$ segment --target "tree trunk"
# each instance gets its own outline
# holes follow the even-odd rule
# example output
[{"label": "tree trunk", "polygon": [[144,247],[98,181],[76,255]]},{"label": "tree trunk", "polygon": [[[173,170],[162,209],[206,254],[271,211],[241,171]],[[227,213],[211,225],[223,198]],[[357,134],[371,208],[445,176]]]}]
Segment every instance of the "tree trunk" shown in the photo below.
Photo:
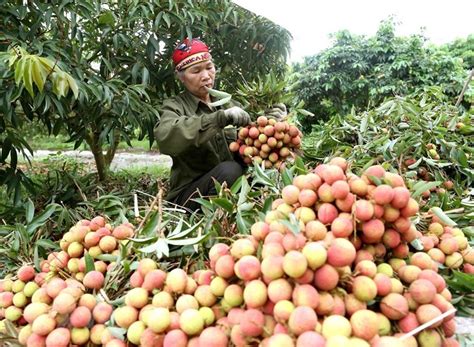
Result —
[{"label": "tree trunk", "polygon": [[112,161],[115,155],[116,151],[117,148],[120,141],[120,132],[118,131],[114,131],[114,138],[113,142],[107,151],[106,156],[105,154],[105,159],[107,167],[109,168]]},{"label": "tree trunk", "polygon": [[100,132],[91,131],[86,135],[86,140],[94,156],[96,166],[100,182],[107,180],[110,163],[108,164],[102,150],[102,147],[99,140]]}]

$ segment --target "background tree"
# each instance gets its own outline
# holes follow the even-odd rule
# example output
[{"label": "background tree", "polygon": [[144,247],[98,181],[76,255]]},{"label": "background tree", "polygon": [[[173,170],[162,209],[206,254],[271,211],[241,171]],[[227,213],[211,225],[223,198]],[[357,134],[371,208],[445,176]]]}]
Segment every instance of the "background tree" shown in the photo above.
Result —
[{"label": "background tree", "polygon": [[453,41],[443,46],[443,48],[453,56],[461,58],[463,62],[464,67],[469,70],[474,69],[474,34],[470,34],[467,38],[460,38]]},{"label": "background tree", "polygon": [[[201,36],[210,46],[221,71],[219,82],[232,90],[241,79],[251,80],[272,70],[283,72],[291,36],[287,31],[265,19],[257,16],[226,0],[218,0],[194,2],[178,0],[149,2],[144,0],[130,1],[120,0],[106,3],[95,0],[82,0],[74,2],[60,1],[47,2],[29,1],[27,6],[17,2],[8,2],[0,6],[1,27],[0,46],[4,58],[0,66],[1,81],[0,102],[3,115],[0,125],[0,143],[2,150],[0,161],[0,184],[7,184],[18,192],[19,184],[28,182],[17,169],[15,160],[18,150],[26,155],[29,150],[28,142],[18,129],[37,118],[55,135],[64,128],[77,147],[86,142],[94,155],[100,180],[104,180],[120,139],[128,140],[136,129],[140,130],[140,139],[148,135],[152,144],[152,129],[158,118],[157,106],[163,98],[176,93],[179,89],[174,77],[170,56],[177,42],[186,37]],[[52,60],[54,68],[39,69],[39,75],[35,78],[34,64],[19,64],[23,55]],[[65,73],[60,83],[55,86],[51,77],[56,67]],[[67,92],[67,75],[78,85],[76,95]],[[25,50],[20,54],[13,47],[21,47]]]},{"label": "background tree", "polygon": [[347,31],[341,31],[335,34],[333,46],[316,55],[306,58],[303,63],[295,65],[298,94],[308,110],[314,113],[316,118],[306,118],[304,124],[308,127],[314,121],[327,119],[334,115],[347,113],[354,107],[359,111],[378,104],[388,97],[398,95],[406,95],[418,88],[434,85],[440,86],[447,95],[454,98],[459,92],[466,74],[461,59],[454,57],[448,52],[428,44],[424,35],[413,35],[406,37],[399,37],[394,34],[396,26],[392,20],[382,22],[375,36],[369,37],[354,35]]}]

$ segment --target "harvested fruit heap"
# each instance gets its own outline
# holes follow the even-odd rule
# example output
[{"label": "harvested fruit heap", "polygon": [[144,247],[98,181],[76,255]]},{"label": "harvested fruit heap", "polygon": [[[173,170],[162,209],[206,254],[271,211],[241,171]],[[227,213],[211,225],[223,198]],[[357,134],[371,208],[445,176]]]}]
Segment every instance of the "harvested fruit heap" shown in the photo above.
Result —
[{"label": "harvested fruit heap", "polygon": [[427,231],[427,233],[420,238],[423,245],[423,249],[432,259],[448,268],[463,270],[465,273],[474,274],[474,251],[472,248],[468,248],[468,241],[461,229],[448,226],[444,226],[439,219],[434,216],[429,225]]},{"label": "harvested fruit heap", "polygon": [[[0,282],[0,306],[5,319],[0,331],[6,332],[12,324],[19,330],[18,341],[29,346],[59,346],[92,344],[110,346],[124,346],[128,343],[144,346],[245,346],[251,345],[272,346],[459,346],[454,338],[455,324],[451,295],[442,276],[437,273],[441,254],[433,251],[437,235],[445,266],[459,268],[462,262],[473,265],[473,252],[458,229],[443,226],[437,219],[433,220],[423,236],[409,218],[417,214],[418,206],[399,175],[387,172],[380,166],[369,167],[360,177],[348,172],[345,160],[336,157],[330,163],[318,166],[313,172],[295,177],[292,185],[286,186],[263,220],[253,224],[249,235],[234,241],[231,245],[217,243],[209,251],[210,267],[190,274],[178,268],[166,273],[153,259],[142,258],[128,280],[131,287],[120,301],[109,302],[103,294],[104,275],[113,270],[114,264],[108,262],[120,241],[133,235],[133,226],[126,224],[113,228],[100,217],[81,222],[65,234],[60,246],[63,250],[42,265],[42,273],[36,274],[32,266],[21,267],[16,276]],[[444,313],[448,315],[410,338],[404,335]],[[412,252],[409,243],[430,249]],[[90,269],[90,258],[95,258],[94,269]],[[416,240],[433,240],[418,245]]]},{"label": "harvested fruit heap", "polygon": [[238,141],[230,143],[229,147],[232,152],[239,152],[245,163],[249,164],[253,162],[259,164],[263,163],[265,168],[280,167],[291,155],[295,150],[300,149],[302,132],[295,126],[290,124],[286,121],[277,121],[274,119],[261,116],[257,118],[256,123],[240,129],[238,133]]}]

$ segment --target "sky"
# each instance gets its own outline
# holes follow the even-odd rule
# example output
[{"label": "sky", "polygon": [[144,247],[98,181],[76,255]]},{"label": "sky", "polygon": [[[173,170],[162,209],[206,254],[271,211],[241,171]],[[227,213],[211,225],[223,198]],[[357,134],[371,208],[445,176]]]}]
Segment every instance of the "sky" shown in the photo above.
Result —
[{"label": "sky", "polygon": [[345,29],[356,34],[371,36],[375,34],[381,21],[392,15],[399,24],[396,33],[403,36],[420,33],[424,26],[424,34],[432,43],[439,44],[449,42],[457,38],[465,38],[470,34],[474,34],[474,0],[389,0],[321,0],[234,0],[235,3],[271,20],[289,30],[293,37],[291,48],[290,62],[301,61],[304,56],[313,55],[332,45],[329,34]]}]

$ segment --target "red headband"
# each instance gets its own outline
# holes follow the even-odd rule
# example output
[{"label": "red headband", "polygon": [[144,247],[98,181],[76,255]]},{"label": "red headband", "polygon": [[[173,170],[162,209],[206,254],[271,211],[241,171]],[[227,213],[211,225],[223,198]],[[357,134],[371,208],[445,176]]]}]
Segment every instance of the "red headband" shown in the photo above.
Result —
[{"label": "red headband", "polygon": [[211,60],[211,56],[208,48],[206,44],[199,40],[195,39],[190,40],[186,39],[176,47],[174,51],[172,56],[173,62],[177,71],[181,71],[195,64],[205,61]]}]

